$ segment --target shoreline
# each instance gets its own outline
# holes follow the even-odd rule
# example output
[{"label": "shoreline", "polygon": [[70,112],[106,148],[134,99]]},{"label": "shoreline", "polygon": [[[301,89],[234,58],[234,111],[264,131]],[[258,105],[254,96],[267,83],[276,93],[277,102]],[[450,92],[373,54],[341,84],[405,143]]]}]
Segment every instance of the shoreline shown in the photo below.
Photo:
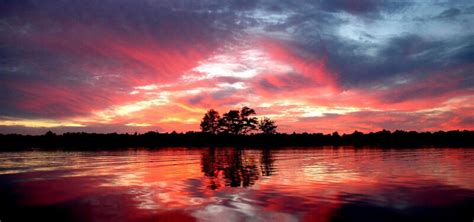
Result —
[{"label": "shoreline", "polygon": [[211,134],[198,132],[176,133],[167,133],[149,132],[142,134],[123,134],[111,133],[107,134],[85,133],[66,133],[58,135],[51,132],[42,135],[38,135],[0,134],[0,151],[7,151],[25,149],[82,149],[87,150],[104,149],[141,148],[184,147],[239,147],[276,149],[284,147],[334,146],[370,147],[385,148],[421,148],[440,147],[465,148],[474,147],[474,131],[446,131],[430,132],[396,131],[392,132],[384,130],[376,132],[366,133],[357,132],[340,135],[336,133],[330,134],[315,133],[271,134],[256,134],[244,135],[222,134]]}]

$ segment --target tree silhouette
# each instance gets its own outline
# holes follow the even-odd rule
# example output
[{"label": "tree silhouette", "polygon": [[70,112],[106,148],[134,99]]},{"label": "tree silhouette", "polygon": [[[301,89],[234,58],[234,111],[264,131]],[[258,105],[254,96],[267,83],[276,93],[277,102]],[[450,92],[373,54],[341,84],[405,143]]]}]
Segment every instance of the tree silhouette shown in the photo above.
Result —
[{"label": "tree silhouette", "polygon": [[252,115],[256,115],[256,114],[255,110],[250,108],[246,106],[245,106],[241,109],[240,113],[240,117],[242,126],[242,133],[245,134],[246,134],[251,131],[256,130],[258,122],[257,118],[255,117],[251,117]]},{"label": "tree silhouette", "polygon": [[258,121],[256,117],[251,116],[256,114],[255,110],[254,110],[246,106],[239,110],[231,110],[223,115],[219,122],[221,131],[222,132],[234,134],[246,134],[251,131],[256,129]]},{"label": "tree silhouette", "polygon": [[277,127],[274,121],[269,118],[265,117],[263,119],[262,118],[258,124],[258,128],[265,134],[272,134],[276,133],[276,129]]},{"label": "tree silhouette", "polygon": [[238,110],[230,110],[230,111],[222,115],[224,116],[219,120],[220,130],[222,132],[234,134],[239,134],[242,130],[242,126],[240,118],[240,114]]},{"label": "tree silhouette", "polygon": [[200,125],[202,132],[206,132],[209,133],[214,134],[218,133],[219,129],[219,123],[220,117],[218,112],[212,109],[210,109],[203,117]]}]

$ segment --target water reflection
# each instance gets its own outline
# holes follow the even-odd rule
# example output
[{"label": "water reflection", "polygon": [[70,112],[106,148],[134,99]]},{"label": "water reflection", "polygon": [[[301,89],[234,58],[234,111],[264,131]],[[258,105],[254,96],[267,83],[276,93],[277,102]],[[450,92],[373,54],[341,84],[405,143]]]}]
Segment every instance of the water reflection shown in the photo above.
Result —
[{"label": "water reflection", "polygon": [[247,187],[253,185],[260,176],[270,176],[271,174],[273,161],[269,150],[262,150],[262,153],[260,163],[256,159],[256,153],[251,153],[242,149],[237,148],[233,149],[222,149],[210,148],[203,152],[201,160],[202,170],[205,176],[209,177],[210,181],[209,188],[213,190],[221,188],[223,184],[221,182],[224,178],[226,186],[235,187]]},{"label": "water reflection", "polygon": [[262,150],[261,159],[261,168],[262,176],[271,176],[274,169],[273,164],[274,161],[272,157],[272,153],[270,149],[264,149]]},{"label": "water reflection", "polygon": [[436,149],[392,150],[342,148],[288,149],[277,150],[261,149],[215,148],[199,149],[137,150],[110,152],[21,152],[1,153],[0,162],[0,220],[10,220],[47,219],[93,221],[134,221],[138,220],[171,221],[341,221],[419,220],[442,221],[471,220],[474,204],[474,149]]}]

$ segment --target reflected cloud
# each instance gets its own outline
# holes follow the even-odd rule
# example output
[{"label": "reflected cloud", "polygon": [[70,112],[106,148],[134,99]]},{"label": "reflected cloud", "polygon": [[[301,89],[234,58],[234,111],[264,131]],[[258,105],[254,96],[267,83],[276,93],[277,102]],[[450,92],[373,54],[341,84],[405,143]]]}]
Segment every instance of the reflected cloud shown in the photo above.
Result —
[{"label": "reflected cloud", "polygon": [[[194,220],[205,221],[221,220],[230,218],[238,221],[250,219],[255,220],[299,221],[312,220],[330,221],[341,215],[351,215],[358,219],[364,217],[353,210],[365,206],[387,216],[389,212],[398,212],[397,215],[411,215],[414,209],[422,208],[435,212],[453,213],[457,206],[463,206],[474,197],[474,180],[469,169],[474,169],[472,161],[474,152],[466,149],[417,149],[393,150],[333,148],[280,149],[282,150],[229,148],[185,149],[174,149],[117,151],[113,152],[19,152],[5,153],[0,158],[0,190],[15,196],[15,206],[61,206],[68,203],[76,203],[85,208],[101,209],[101,211],[90,210],[86,216],[101,217],[119,209],[134,213],[132,220],[143,218],[157,218],[178,212]],[[120,219],[126,215],[113,213]]]}]

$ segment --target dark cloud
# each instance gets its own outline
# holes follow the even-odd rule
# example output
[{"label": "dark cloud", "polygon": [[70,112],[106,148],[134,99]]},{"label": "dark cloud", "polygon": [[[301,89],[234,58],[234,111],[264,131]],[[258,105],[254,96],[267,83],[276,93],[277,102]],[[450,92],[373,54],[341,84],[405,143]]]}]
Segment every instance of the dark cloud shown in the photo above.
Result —
[{"label": "dark cloud", "polygon": [[257,6],[258,2],[257,0],[232,0],[234,1],[230,1],[230,5],[233,9],[238,10],[246,10],[253,9]]},{"label": "dark cloud", "polygon": [[[127,41],[151,39],[178,47],[184,43],[192,44],[203,39],[211,42],[225,36],[225,32],[230,30],[218,30],[222,27],[215,26],[216,21],[222,23],[233,24],[233,14],[208,11],[202,6],[197,9],[177,10],[173,4],[166,5],[156,1],[98,1],[87,0],[79,2],[67,0],[63,1],[26,1],[12,5],[2,17],[6,24],[14,30],[27,25],[29,31],[28,36],[39,32],[43,35],[58,35],[69,39],[77,44],[82,44],[82,41],[89,41],[104,35],[104,30],[109,31]],[[84,28],[86,32],[75,28]]]},{"label": "dark cloud", "polygon": [[453,59],[460,62],[470,63],[470,62],[474,61],[474,40],[471,39],[474,38],[474,36],[470,36],[471,40],[465,41],[469,43],[469,45],[467,45],[457,50],[455,54],[453,55]]},{"label": "dark cloud", "polygon": [[[443,78],[434,78],[427,81],[418,81],[399,87],[395,87],[390,91],[383,94],[382,100],[387,103],[395,103],[408,101],[413,100],[433,99],[438,97],[447,96],[453,96],[449,94],[460,92],[460,94],[467,94],[474,93],[474,87],[473,83],[474,79],[471,74],[463,73],[460,75],[457,73],[453,74],[449,73],[443,76]],[[466,86],[465,81],[470,82],[470,84]]]},{"label": "dark cloud", "polygon": [[211,93],[212,98],[215,100],[219,100],[231,97],[232,96],[237,94],[238,92],[238,90],[234,89],[230,88],[232,89],[224,89]]},{"label": "dark cloud", "polygon": [[316,3],[319,9],[324,11],[331,12],[346,12],[355,15],[367,18],[373,19],[380,18],[382,12],[392,12],[404,9],[413,3],[406,1],[391,1],[363,0],[356,1],[336,0],[324,0]]},{"label": "dark cloud", "polygon": [[445,10],[437,16],[434,18],[442,18],[440,19],[449,18],[453,18],[461,14],[461,10],[460,10],[456,8],[450,8]]},{"label": "dark cloud", "polygon": [[[314,59],[326,59],[330,69],[339,75],[339,80],[345,88],[361,87],[365,88],[384,83],[396,76],[410,75],[414,78],[428,78],[429,73],[464,65],[470,63],[472,55],[472,46],[466,43],[472,42],[473,35],[468,35],[469,31],[462,35],[443,38],[434,37],[439,34],[446,35],[443,31],[443,26],[438,30],[431,30],[431,35],[411,29],[400,29],[396,34],[381,36],[370,31],[359,30],[358,33],[341,32],[340,27],[352,25],[350,20],[336,13],[343,11],[359,16],[371,18],[375,21],[385,22],[393,13],[404,16],[397,23],[406,25],[413,22],[407,15],[403,15],[404,11],[410,9],[412,3],[376,1],[359,1],[355,2],[341,1],[321,1],[310,4],[315,7],[294,7],[286,10],[296,12],[283,22],[265,26],[265,30],[271,32],[283,31],[295,37],[288,42],[290,46],[301,55]],[[420,30],[432,27],[429,15],[424,21],[417,24]],[[453,7],[439,14],[445,16],[456,16],[458,11]],[[260,84],[270,89],[276,89],[274,85],[267,81],[261,81]],[[464,24],[467,31],[469,24],[464,22],[448,21],[456,25]],[[377,28],[385,32],[385,28],[390,29],[390,26]],[[280,12],[286,9],[276,8]],[[391,22],[390,25],[398,25]],[[367,26],[373,26],[370,22]],[[384,16],[380,16],[383,11]],[[362,25],[358,23],[356,27]]]},{"label": "dark cloud", "polygon": [[267,80],[266,79],[262,79],[259,81],[259,85],[265,90],[270,91],[278,91],[279,89],[280,88],[271,83]]},{"label": "dark cloud", "polygon": [[474,14],[474,6],[469,6],[471,7],[466,7],[463,11],[465,12],[463,13],[470,14]]},{"label": "dark cloud", "polygon": [[[59,1],[39,0],[0,0],[0,116],[28,118],[62,118],[81,116],[119,104],[145,99],[129,93],[137,86],[181,81],[180,75],[220,52],[250,44],[257,38],[283,46],[282,62],[296,70],[285,73],[261,73],[246,82],[251,88],[244,93],[231,87],[182,99],[189,105],[233,105],[248,101],[250,95],[263,91],[276,94],[320,87],[328,82],[315,81],[312,61],[324,61],[324,69],[337,75],[337,86],[342,90],[356,90],[376,95],[380,103],[392,104],[408,101],[465,95],[473,90],[474,34],[471,30],[473,9],[471,2],[447,2],[442,4],[375,0],[345,1],[339,0],[315,1],[225,0],[221,1],[163,0],[134,1],[128,0],[63,0]],[[232,83],[243,80],[237,77],[218,77],[215,82]],[[400,120],[411,121],[412,116],[401,115]],[[202,87],[213,87],[213,83],[203,83]],[[340,118],[327,113],[326,118]],[[397,112],[386,114],[396,116]]]},{"label": "dark cloud", "polygon": [[188,99],[187,102],[188,103],[192,105],[195,105],[200,103],[204,98],[204,96],[200,95],[196,96],[195,96]]},{"label": "dark cloud", "polygon": [[320,43],[324,45],[324,49],[319,46],[305,48],[317,53],[322,51],[327,52],[328,58],[328,63],[331,69],[340,74],[340,82],[346,87],[356,87],[380,84],[398,75],[407,75],[409,72],[412,78],[426,77],[427,74],[447,69],[465,64],[469,64],[470,59],[473,57],[473,50],[471,45],[465,45],[474,36],[469,36],[459,39],[451,41],[443,41],[428,39],[415,35],[402,35],[389,39],[387,43],[374,52],[376,57],[359,53],[369,49],[364,48],[372,46],[362,45],[341,39],[335,38],[326,38]]},{"label": "dark cloud", "polygon": [[357,14],[363,14],[376,12],[380,9],[380,1],[372,0],[350,1],[340,0],[334,0],[330,1],[320,1],[320,5],[323,10],[332,11],[346,11],[350,13]]},{"label": "dark cloud", "polygon": [[[194,50],[203,56],[218,47],[236,28],[232,27],[234,17],[233,13],[215,12],[207,8],[223,7],[207,3],[164,1],[98,1],[87,0],[79,2],[66,0],[62,1],[0,1],[0,88],[2,92],[0,104],[0,115],[8,115],[36,117],[55,117],[74,116],[86,114],[92,109],[100,109],[111,105],[116,99],[141,82],[157,81],[157,76],[168,79],[170,74],[177,77],[181,65],[184,69],[192,64],[196,58],[189,58],[187,51]],[[23,107],[19,104],[32,104],[41,99],[45,103],[33,109]],[[161,56],[147,58],[147,51],[161,52]],[[153,62],[161,59],[167,59],[159,70]],[[68,93],[63,95],[52,95],[51,92]],[[189,60],[189,65],[180,60]],[[87,99],[78,98],[87,95]],[[68,99],[61,96],[73,96]],[[226,26],[218,25],[225,22]],[[182,64],[172,64],[176,61]]]},{"label": "dark cloud", "polygon": [[460,120],[460,125],[467,128],[468,127],[473,126],[474,124],[474,117],[462,117],[461,122]]}]

